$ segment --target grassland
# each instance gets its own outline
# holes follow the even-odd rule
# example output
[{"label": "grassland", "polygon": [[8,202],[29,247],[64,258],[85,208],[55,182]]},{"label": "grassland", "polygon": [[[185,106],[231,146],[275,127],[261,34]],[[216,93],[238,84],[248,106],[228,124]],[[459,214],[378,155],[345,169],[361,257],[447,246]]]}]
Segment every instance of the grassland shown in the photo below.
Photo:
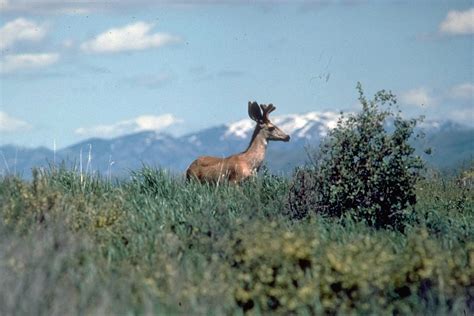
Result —
[{"label": "grassland", "polygon": [[302,220],[291,219],[288,215],[288,194],[292,180],[264,174],[239,186],[212,186],[189,183],[164,171],[145,168],[131,174],[128,180],[113,181],[97,176],[81,177],[77,172],[53,169],[34,172],[32,182],[13,176],[0,178],[0,314],[71,315],[114,314],[266,314],[270,312],[303,314],[439,314],[473,315],[474,311],[474,195],[472,188],[454,181],[433,176],[417,184],[417,203],[411,213],[404,232],[372,228],[349,217],[335,220],[314,214]]}]

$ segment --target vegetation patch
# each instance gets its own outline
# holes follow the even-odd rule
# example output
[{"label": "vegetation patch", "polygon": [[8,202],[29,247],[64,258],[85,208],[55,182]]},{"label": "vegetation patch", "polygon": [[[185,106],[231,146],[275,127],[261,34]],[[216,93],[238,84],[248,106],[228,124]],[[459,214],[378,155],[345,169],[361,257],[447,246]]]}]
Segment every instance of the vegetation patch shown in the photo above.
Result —
[{"label": "vegetation patch", "polygon": [[34,311],[41,314],[124,313],[138,314],[155,313],[205,313],[216,314],[241,313],[258,314],[271,312],[311,314],[330,313],[442,313],[467,314],[474,312],[474,195],[471,189],[458,181],[435,177],[421,181],[415,187],[417,198],[411,216],[405,219],[405,233],[387,229],[376,229],[351,217],[333,219],[314,212],[298,222],[286,216],[285,201],[292,185],[291,180],[265,174],[240,186],[210,186],[186,182],[163,171],[146,168],[133,174],[131,180],[115,183],[96,177],[82,178],[67,170],[37,171],[33,181],[27,182],[15,177],[3,177],[0,182],[0,278],[5,289],[0,296],[0,314],[28,314]]}]

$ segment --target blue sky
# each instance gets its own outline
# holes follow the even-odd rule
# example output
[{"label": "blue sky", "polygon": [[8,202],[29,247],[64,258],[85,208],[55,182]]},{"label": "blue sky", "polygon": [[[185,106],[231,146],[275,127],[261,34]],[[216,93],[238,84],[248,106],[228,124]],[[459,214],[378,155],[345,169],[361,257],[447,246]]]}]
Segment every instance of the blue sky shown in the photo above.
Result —
[{"label": "blue sky", "polygon": [[401,108],[408,115],[424,114],[430,119],[451,119],[464,124],[474,125],[473,39],[474,29],[474,7],[471,1],[226,1],[186,1],[116,0],[112,1],[32,0],[0,0],[0,144],[14,143],[24,146],[66,146],[89,137],[111,137],[147,129],[162,131],[178,135],[214,125],[235,121],[245,117],[247,100],[256,100],[263,103],[274,103],[278,109],[276,114],[303,113],[311,111],[357,109],[355,85],[359,80],[369,95],[380,89],[392,90],[399,98]]}]

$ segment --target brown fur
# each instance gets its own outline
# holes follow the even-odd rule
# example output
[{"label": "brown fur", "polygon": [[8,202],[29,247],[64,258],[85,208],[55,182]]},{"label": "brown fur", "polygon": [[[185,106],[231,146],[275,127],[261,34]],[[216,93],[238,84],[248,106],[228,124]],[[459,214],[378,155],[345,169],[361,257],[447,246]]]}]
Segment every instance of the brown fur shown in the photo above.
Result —
[{"label": "brown fur", "polygon": [[[221,158],[208,156],[202,156],[191,163],[186,172],[187,179],[193,178],[203,182],[219,183],[225,181],[235,183],[243,181],[257,172],[263,162],[268,140],[289,141],[290,137],[284,133],[269,121],[268,114],[276,108],[271,105],[262,105],[258,106],[257,102],[249,103],[249,116],[257,122],[251,141],[246,151],[225,158]],[[259,112],[261,107],[263,111]]]}]

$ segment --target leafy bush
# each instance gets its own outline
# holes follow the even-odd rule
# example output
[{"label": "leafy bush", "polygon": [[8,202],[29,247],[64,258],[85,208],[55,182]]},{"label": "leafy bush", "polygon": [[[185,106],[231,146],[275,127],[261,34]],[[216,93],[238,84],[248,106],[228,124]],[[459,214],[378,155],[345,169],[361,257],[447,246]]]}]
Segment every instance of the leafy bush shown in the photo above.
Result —
[{"label": "leafy bush", "polygon": [[319,152],[314,156],[313,165],[296,171],[289,198],[289,205],[293,216],[303,217],[311,211],[337,217],[350,214],[357,219],[364,220],[371,226],[400,228],[403,224],[407,209],[416,203],[415,185],[420,176],[423,164],[420,158],[414,155],[414,149],[409,142],[417,123],[417,119],[407,120],[402,118],[399,111],[396,115],[391,109],[396,103],[396,97],[391,93],[383,90],[376,93],[373,100],[367,100],[359,83],[357,87],[362,111],[356,115],[341,116],[335,129],[330,132],[326,140],[321,144]]}]

